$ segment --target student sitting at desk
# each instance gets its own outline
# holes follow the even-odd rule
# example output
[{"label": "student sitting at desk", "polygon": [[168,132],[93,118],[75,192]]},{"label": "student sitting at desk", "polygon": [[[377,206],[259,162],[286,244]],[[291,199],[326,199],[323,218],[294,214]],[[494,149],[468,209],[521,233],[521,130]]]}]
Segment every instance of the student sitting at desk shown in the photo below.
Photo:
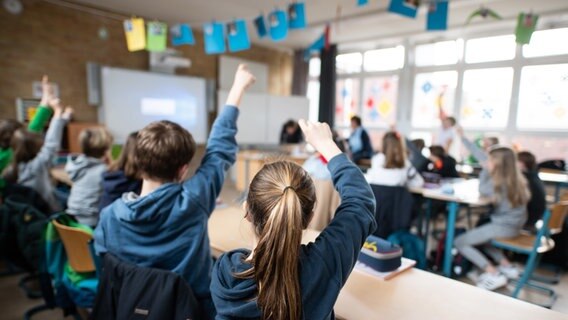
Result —
[{"label": "student sitting at desk", "polygon": [[353,116],[351,119],[351,124],[352,132],[348,140],[351,156],[352,161],[357,164],[362,160],[366,160],[370,159],[373,155],[373,150],[370,138],[366,130],[362,127],[362,123],[361,118],[357,116]]},{"label": "student sitting at desk", "polygon": [[535,230],[535,225],[537,221],[541,219],[546,208],[546,192],[545,187],[538,175],[538,169],[536,159],[534,155],[527,151],[520,151],[517,155],[520,168],[528,183],[531,196],[527,206],[528,218],[524,228],[530,230]]},{"label": "student sitting at desk", "polygon": [[324,229],[315,242],[301,246],[302,232],[311,220],[316,199],[313,181],[303,169],[294,163],[281,161],[265,165],[252,181],[245,205],[246,217],[254,227],[255,240],[252,251],[240,249],[226,253],[220,257],[213,269],[211,291],[218,315],[217,319],[273,319],[277,320],[322,319],[334,319],[333,309],[339,293],[356,263],[360,249],[368,235],[377,227],[374,217],[375,201],[371,190],[360,170],[343,155],[332,139],[331,131],[326,123],[310,123],[300,119],[300,124],[308,142],[329,161],[329,168],[335,185],[341,197],[341,204],[329,226]]},{"label": "student sitting at desk", "polygon": [[434,146],[429,147],[430,153],[429,159],[430,163],[428,164],[427,171],[438,174],[443,178],[459,178],[459,175],[456,169],[456,161],[453,157],[446,153],[443,147],[434,145]]},{"label": "student sitting at desk", "polygon": [[[526,206],[530,196],[525,180],[519,169],[515,164],[517,160],[514,152],[511,148],[497,146],[490,150],[479,180],[479,192],[481,196],[493,199],[493,209],[490,217],[491,221],[467,232],[457,237],[455,241],[456,247],[461,254],[484,272],[477,280],[477,286],[489,290],[494,290],[506,285],[509,279],[516,279],[519,275],[518,271],[505,257],[501,251],[491,246],[490,241],[496,238],[505,238],[517,236],[527,219]],[[491,256],[499,265],[498,269],[475,247],[484,245],[485,252]]]},{"label": "student sitting at desk", "polygon": [[374,156],[371,161],[371,167],[367,172],[366,176],[369,183],[374,184],[388,186],[398,186],[419,187],[423,185],[424,181],[422,177],[407,159],[405,143],[404,138],[397,132],[391,131],[384,134],[382,144],[382,151]]}]

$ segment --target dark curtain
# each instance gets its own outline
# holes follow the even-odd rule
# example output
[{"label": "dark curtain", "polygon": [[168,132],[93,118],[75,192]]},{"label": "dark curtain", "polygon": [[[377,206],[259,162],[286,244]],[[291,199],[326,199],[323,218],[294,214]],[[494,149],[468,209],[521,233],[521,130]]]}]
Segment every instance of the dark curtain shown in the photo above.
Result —
[{"label": "dark curtain", "polygon": [[322,50],[321,55],[320,91],[319,100],[319,121],[328,123],[332,129],[334,126],[335,102],[336,84],[336,71],[335,58],[337,54],[337,45],[331,45],[328,50]]},{"label": "dark curtain", "polygon": [[309,69],[309,62],[304,59],[304,50],[296,50],[294,53],[293,72],[292,91],[292,95],[306,96],[307,90],[307,81]]}]

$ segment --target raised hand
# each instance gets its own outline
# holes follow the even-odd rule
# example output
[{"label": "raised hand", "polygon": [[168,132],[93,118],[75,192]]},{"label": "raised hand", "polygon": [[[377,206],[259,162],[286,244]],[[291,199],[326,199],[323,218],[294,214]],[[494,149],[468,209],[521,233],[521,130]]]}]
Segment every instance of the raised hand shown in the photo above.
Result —
[{"label": "raised hand", "polygon": [[228,96],[226,104],[238,107],[241,101],[243,95],[246,89],[252,85],[256,80],[254,76],[248,69],[248,67],[244,64],[240,64],[236,72],[235,77],[233,84]]},{"label": "raised hand", "polygon": [[464,130],[462,126],[456,125],[455,128],[455,130],[458,136],[463,137],[464,135]]},{"label": "raised hand", "polygon": [[49,104],[50,100],[54,99],[53,88],[49,83],[48,75],[44,75],[42,78],[42,96],[40,104],[41,105],[45,106]]},{"label": "raised hand", "polygon": [[74,112],[74,110],[71,106],[67,106],[64,111],[62,115],[60,116],[64,119],[69,120],[71,119]]},{"label": "raised hand", "polygon": [[333,140],[333,136],[329,126],[325,123],[317,122],[312,122],[301,119],[299,121],[299,125],[303,132],[305,137],[306,141],[314,147],[319,153],[323,155],[325,159],[329,160],[337,155],[342,153]]}]

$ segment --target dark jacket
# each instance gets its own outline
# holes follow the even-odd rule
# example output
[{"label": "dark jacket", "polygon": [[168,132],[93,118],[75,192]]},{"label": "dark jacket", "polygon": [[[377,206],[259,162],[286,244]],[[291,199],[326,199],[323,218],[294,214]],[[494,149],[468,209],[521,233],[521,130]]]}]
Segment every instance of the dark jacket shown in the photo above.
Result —
[{"label": "dark jacket", "polygon": [[136,319],[155,320],[170,319],[174,320],[201,319],[199,307],[191,289],[182,277],[172,272],[164,270],[140,267],[123,262],[110,254],[105,254],[104,259],[102,273],[99,283],[97,295],[92,314],[92,319],[110,320],[117,319]]},{"label": "dark jacket", "polygon": [[543,215],[546,208],[546,194],[545,187],[543,183],[538,176],[538,172],[534,171],[527,172],[522,172],[527,180],[529,189],[531,194],[531,197],[527,205],[528,218],[525,225],[530,228],[530,227],[534,227],[535,223],[542,218]]},{"label": "dark jacket", "polygon": [[141,180],[127,178],[122,170],[118,170],[116,171],[108,171],[103,173],[102,176],[103,181],[102,182],[103,190],[99,206],[99,210],[101,210],[116,200],[120,198],[125,193],[133,192],[140,195],[142,184]]},{"label": "dark jacket", "polygon": [[[348,160],[345,155],[339,155],[330,160],[328,166],[335,186],[341,197],[341,204],[337,210],[334,218],[313,243],[301,246],[299,254],[299,278],[304,319],[320,320],[333,318],[333,308],[340,291],[356,263],[360,250],[367,236],[371,234],[376,227],[374,216],[375,202],[372,192],[360,170]],[[256,297],[258,290],[255,280],[234,278],[234,272],[244,271],[252,267],[243,258],[249,254],[250,250],[242,249],[229,252],[221,256],[215,265],[212,273],[211,292],[217,311],[217,319],[257,319],[261,317],[261,312],[258,307]]]},{"label": "dark jacket", "polygon": [[427,171],[438,174],[443,178],[458,178],[460,177],[456,169],[456,160],[452,157],[446,154],[442,160],[440,167],[437,167],[436,164],[431,161],[429,161],[428,167]]},{"label": "dark jacket", "polygon": [[385,239],[390,235],[396,231],[405,230],[409,230],[412,218],[412,210],[413,198],[406,186],[393,186],[371,185],[374,194],[377,202],[375,216],[378,227],[374,233],[374,235]]}]

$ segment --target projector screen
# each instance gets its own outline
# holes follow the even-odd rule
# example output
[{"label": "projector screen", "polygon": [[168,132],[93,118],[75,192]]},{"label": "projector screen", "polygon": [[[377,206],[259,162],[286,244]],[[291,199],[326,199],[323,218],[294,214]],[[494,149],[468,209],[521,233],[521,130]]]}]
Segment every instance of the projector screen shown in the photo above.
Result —
[{"label": "projector screen", "polygon": [[99,123],[106,125],[114,136],[116,143],[123,144],[130,132],[139,130],[151,122],[161,120],[169,120],[179,124],[190,132],[198,144],[205,144],[207,137],[207,128],[206,83],[205,79],[193,77],[171,75],[107,67],[103,67],[101,72],[102,104],[99,110]]}]

